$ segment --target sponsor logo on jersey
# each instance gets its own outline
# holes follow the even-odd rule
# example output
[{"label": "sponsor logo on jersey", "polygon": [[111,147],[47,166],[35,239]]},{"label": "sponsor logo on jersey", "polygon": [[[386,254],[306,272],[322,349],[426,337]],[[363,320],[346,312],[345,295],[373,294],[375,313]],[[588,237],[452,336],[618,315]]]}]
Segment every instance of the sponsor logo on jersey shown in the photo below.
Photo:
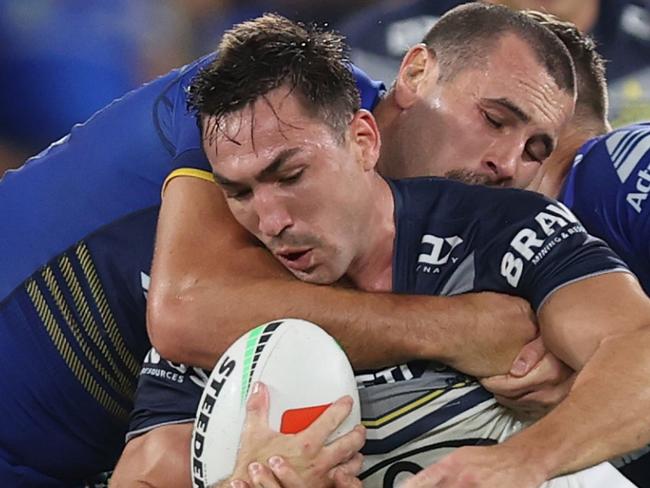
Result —
[{"label": "sponsor logo on jersey", "polygon": [[200,388],[204,388],[209,377],[209,372],[203,369],[195,367],[189,367],[183,364],[172,362],[161,357],[156,348],[151,348],[144,358],[143,365],[140,374],[163,378],[176,383],[184,383],[186,377]]},{"label": "sponsor logo on jersey", "polygon": [[587,232],[567,207],[558,202],[549,205],[535,216],[534,221],[535,225],[521,229],[512,240],[508,252],[502,257],[500,273],[512,287],[517,287],[523,273],[525,263],[530,262],[536,266],[556,246],[574,234]]},{"label": "sponsor logo on jersey", "polygon": [[637,213],[641,213],[644,204],[647,199],[650,192],[650,163],[648,167],[638,172],[637,179],[634,191],[629,192],[626,196],[626,201]]},{"label": "sponsor logo on jersey", "polygon": [[417,271],[429,273],[435,273],[440,272],[438,267],[446,264],[450,261],[454,264],[458,262],[458,258],[452,256],[454,249],[464,241],[460,236],[440,237],[430,234],[425,234],[421,240],[425,252],[418,255],[418,262]]},{"label": "sponsor logo on jersey", "polygon": [[414,372],[409,364],[403,364],[379,370],[360,372],[354,375],[358,388],[364,388],[370,386],[382,384],[395,383],[401,381],[407,381],[422,375],[422,370]]}]

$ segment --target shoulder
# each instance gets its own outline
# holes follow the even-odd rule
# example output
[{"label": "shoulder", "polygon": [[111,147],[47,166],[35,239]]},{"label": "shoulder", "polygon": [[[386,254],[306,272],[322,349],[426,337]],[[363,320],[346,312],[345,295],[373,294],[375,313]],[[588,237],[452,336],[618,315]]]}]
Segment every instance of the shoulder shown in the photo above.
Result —
[{"label": "shoulder", "polygon": [[619,201],[623,204],[620,210],[632,210],[640,214],[650,189],[650,122],[623,127],[598,138],[590,140],[579,150],[566,182],[562,198],[570,207],[578,209],[588,206],[593,207],[595,202],[601,202],[599,207],[609,202]]},{"label": "shoulder", "polygon": [[524,190],[497,188],[478,185],[470,185],[455,181],[439,178],[428,177],[404,179],[391,182],[399,217],[439,218],[480,221],[482,227],[510,225],[534,216],[556,201],[540,194]]}]

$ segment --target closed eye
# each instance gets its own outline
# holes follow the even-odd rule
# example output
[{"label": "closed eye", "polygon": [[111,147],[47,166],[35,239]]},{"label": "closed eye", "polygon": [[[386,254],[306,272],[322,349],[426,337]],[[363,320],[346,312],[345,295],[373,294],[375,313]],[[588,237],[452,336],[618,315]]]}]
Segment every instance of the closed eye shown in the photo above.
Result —
[{"label": "closed eye", "polygon": [[279,179],[278,181],[282,184],[292,184],[300,180],[304,172],[304,168],[303,168],[299,170],[286,176]]},{"label": "closed eye", "polygon": [[231,199],[233,199],[239,201],[244,201],[248,199],[252,196],[252,192],[251,189],[241,189],[243,190],[235,191],[227,191],[225,192],[226,198]]},{"label": "closed eye", "polygon": [[499,129],[503,127],[503,123],[501,122],[491,115],[486,111],[482,111],[483,115],[484,118],[489,125],[494,128]]}]

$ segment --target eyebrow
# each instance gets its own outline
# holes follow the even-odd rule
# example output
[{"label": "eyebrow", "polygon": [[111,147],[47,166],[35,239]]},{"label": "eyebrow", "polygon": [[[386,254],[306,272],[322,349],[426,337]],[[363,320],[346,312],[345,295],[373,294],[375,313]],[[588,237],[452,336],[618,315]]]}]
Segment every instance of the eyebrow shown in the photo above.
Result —
[{"label": "eyebrow", "polygon": [[494,103],[501,106],[512,113],[518,119],[522,122],[527,123],[531,120],[530,116],[522,109],[511,100],[504,97],[500,98],[487,98],[483,101]]},{"label": "eyebrow", "polygon": [[[282,169],[282,167],[289,159],[302,150],[300,147],[295,147],[281,150],[270,163],[264,168],[258,172],[254,179],[260,182],[271,180],[275,174]],[[218,184],[222,186],[234,188],[247,186],[241,183],[231,180],[213,170],[213,177]]]}]

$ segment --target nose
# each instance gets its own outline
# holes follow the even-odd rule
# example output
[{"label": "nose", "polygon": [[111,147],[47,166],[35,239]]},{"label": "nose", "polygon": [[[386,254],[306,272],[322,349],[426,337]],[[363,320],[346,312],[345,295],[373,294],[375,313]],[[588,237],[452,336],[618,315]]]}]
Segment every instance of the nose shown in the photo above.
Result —
[{"label": "nose", "polygon": [[292,225],[293,221],[287,207],[280,198],[273,195],[269,192],[261,192],[254,197],[254,207],[258,217],[258,227],[260,232],[264,235],[270,237],[277,237],[286,229]]},{"label": "nose", "polygon": [[513,181],[522,158],[522,144],[511,140],[503,140],[495,143],[485,155],[482,164],[484,171],[492,184],[507,184]]}]

